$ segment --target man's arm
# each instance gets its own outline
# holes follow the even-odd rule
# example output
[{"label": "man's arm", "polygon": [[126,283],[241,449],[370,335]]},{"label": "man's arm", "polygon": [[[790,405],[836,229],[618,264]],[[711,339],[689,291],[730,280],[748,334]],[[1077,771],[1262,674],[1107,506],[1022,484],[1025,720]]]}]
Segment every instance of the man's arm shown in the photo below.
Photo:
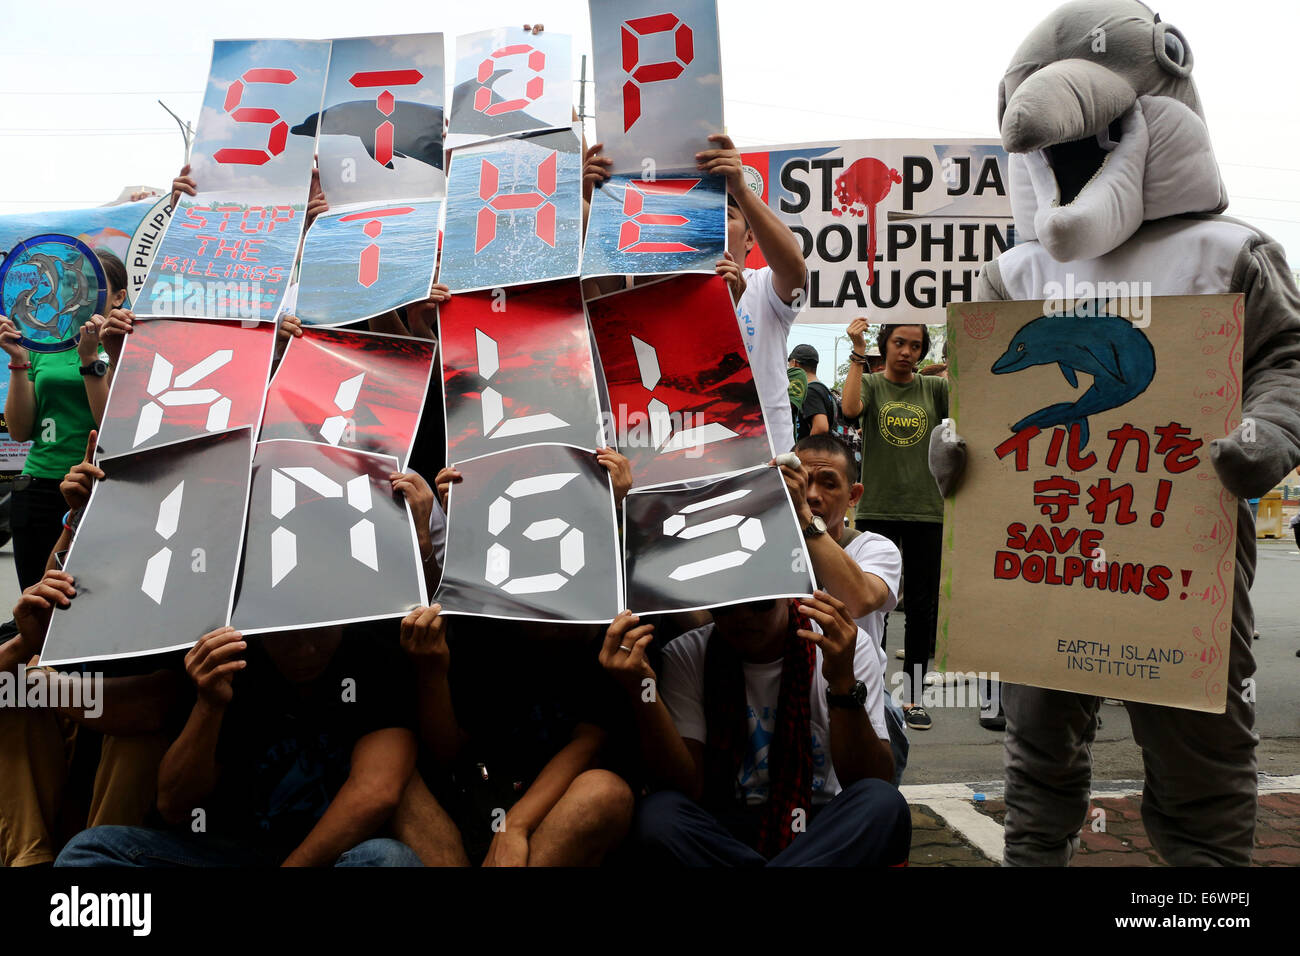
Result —
[{"label": "man's arm", "polygon": [[774,289],[783,302],[790,304],[806,283],[807,271],[800,247],[792,232],[779,218],[744,182],[741,156],[731,139],[724,134],[713,134],[707,138],[718,147],[695,154],[698,168],[707,173],[725,176],[729,192],[736,200],[754,234],[757,243],[772,271]]},{"label": "man's arm", "polygon": [[829,420],[827,415],[822,413],[817,413],[813,415],[809,433],[811,435],[823,434],[829,432]]},{"label": "man's arm", "polygon": [[[105,679],[102,684],[102,697],[98,704],[99,716],[87,716],[85,693],[80,696],[84,706],[77,708],[57,708],[59,712],[85,726],[105,735],[128,736],[156,733],[163,729],[165,717],[175,701],[180,688],[176,673],[169,670],[160,670],[152,673]],[[86,682],[90,678],[80,673],[51,675],[52,680]]]},{"label": "man's arm", "polygon": [[353,747],[349,776],[314,827],[284,862],[283,866],[330,866],[342,854],[370,837],[391,818],[399,803],[415,765],[417,749],[415,735],[405,728],[391,727],[374,731],[361,737]]},{"label": "man's arm", "polygon": [[702,744],[681,736],[662,697],[655,673],[646,659],[645,652],[653,638],[654,624],[639,625],[639,618],[624,610],[610,625],[599,658],[601,664],[632,698],[641,755],[650,781],[656,788],[677,790],[694,800],[699,800],[703,789]]},{"label": "man's arm", "polygon": [[239,656],[246,647],[241,634],[230,627],[223,627],[204,635],[185,656],[186,670],[196,687],[197,695],[194,706],[183,730],[167,751],[159,767],[157,804],[160,814],[169,823],[181,823],[194,808],[216,788],[220,771],[216,756],[218,738],[227,709],[233,697],[233,675],[247,663]]},{"label": "man's arm", "polygon": [[401,646],[415,665],[417,688],[417,711],[421,740],[440,764],[451,764],[460,752],[465,736],[459,727],[453,707],[449,681],[450,654],[446,639],[446,619],[440,616],[441,606],[434,604],[411,611],[401,623],[400,636]]},{"label": "man's arm", "polygon": [[[878,737],[865,707],[829,708],[830,724],[830,748],[833,767],[842,786],[848,786],[860,780],[875,778],[892,782],[894,773],[893,755],[888,742]],[[811,600],[800,600],[800,613],[807,620],[817,621],[823,631],[819,635],[809,627],[796,630],[798,635],[817,644],[822,650],[822,672],[831,694],[842,695],[850,693],[858,679],[854,667],[859,630],[844,604],[820,589]]]}]

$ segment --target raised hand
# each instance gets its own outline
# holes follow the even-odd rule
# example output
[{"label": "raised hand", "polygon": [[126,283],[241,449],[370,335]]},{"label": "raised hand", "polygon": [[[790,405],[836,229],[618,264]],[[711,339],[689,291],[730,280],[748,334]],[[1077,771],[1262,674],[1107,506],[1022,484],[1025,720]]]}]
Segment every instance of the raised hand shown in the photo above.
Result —
[{"label": "raised hand", "polygon": [[239,632],[229,625],[206,633],[186,655],[185,662],[186,672],[195,685],[199,699],[213,707],[224,708],[233,698],[233,675],[245,667],[247,662],[239,656],[248,646]]},{"label": "raised hand", "polygon": [[173,180],[170,206],[175,213],[182,193],[192,197],[197,195],[197,185],[194,179],[189,175],[191,171],[191,165],[187,163],[181,170],[178,176]]},{"label": "raised hand", "polygon": [[625,609],[613,621],[608,629],[598,659],[602,667],[630,693],[639,693],[645,679],[654,680],[656,676],[646,657],[646,650],[653,640],[654,624],[640,624],[640,618]]},{"label": "raised hand", "polygon": [[740,154],[730,137],[724,134],[713,134],[708,137],[709,141],[715,143],[717,148],[702,151],[696,154],[697,168],[705,173],[724,177],[729,191],[736,194],[746,188],[743,176],[743,162]]},{"label": "raised hand", "polygon": [[737,302],[743,295],[747,286],[742,267],[735,259],[730,252],[724,252],[724,258],[715,264],[715,272],[726,280],[734,298]]},{"label": "raised hand", "polygon": [[85,455],[82,462],[73,466],[60,485],[60,491],[69,507],[69,511],[77,511],[84,508],[89,501],[95,480],[104,480],[106,474],[93,463],[97,440],[97,431],[93,429],[89,432]]}]

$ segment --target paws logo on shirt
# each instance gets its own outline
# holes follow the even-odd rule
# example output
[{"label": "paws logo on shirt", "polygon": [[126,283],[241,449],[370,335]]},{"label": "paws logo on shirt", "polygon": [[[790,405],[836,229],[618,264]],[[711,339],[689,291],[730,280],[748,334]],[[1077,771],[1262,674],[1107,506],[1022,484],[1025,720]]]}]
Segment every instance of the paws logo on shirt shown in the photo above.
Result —
[{"label": "paws logo on shirt", "polygon": [[906,402],[887,402],[881,408],[879,414],[879,428],[882,435],[889,443],[898,447],[908,447],[914,445],[923,439],[929,431],[928,413],[921,407]]}]

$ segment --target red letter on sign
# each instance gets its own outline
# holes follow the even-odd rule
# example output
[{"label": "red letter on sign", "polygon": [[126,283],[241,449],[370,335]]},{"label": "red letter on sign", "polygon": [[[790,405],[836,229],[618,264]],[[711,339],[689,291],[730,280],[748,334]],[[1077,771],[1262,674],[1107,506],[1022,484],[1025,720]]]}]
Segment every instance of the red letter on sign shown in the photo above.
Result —
[{"label": "red letter on sign", "polygon": [[476,255],[496,239],[497,212],[521,209],[536,209],[535,234],[553,248],[556,240],[556,208],[546,197],[553,195],[557,187],[558,151],[552,151],[539,165],[536,176],[537,191],[522,193],[499,193],[499,169],[486,159],[481,160],[479,196],[488,204],[479,211],[476,224],[475,251]]},{"label": "red letter on sign", "polygon": [[[354,73],[349,79],[349,83],[356,88],[367,88],[412,85],[419,83],[424,75],[415,69],[365,72]],[[394,128],[390,121],[386,120],[378,125],[374,132],[373,154],[376,161],[385,167],[392,168]],[[395,98],[388,89],[384,89],[376,98],[376,107],[384,116],[391,116],[395,107]]]},{"label": "red letter on sign", "polygon": [[[545,64],[545,53],[526,44],[515,44],[494,51],[478,66],[477,77],[480,86],[475,94],[473,106],[475,110],[491,117],[523,109],[542,96],[544,87],[544,79],[541,74]],[[492,104],[492,90],[489,83],[496,66],[493,60],[528,53],[527,67],[535,74],[526,84],[524,97]]]},{"label": "red letter on sign", "polygon": [[658,252],[694,252],[699,250],[683,243],[671,242],[640,242],[641,225],[683,226],[690,222],[689,218],[679,215],[652,214],[643,212],[644,195],[682,195],[698,185],[699,179],[681,180],[629,180],[624,194],[623,213],[630,218],[620,227],[618,251],[639,253]]},{"label": "red letter on sign", "polygon": [[[632,77],[624,83],[623,89],[625,133],[641,116],[640,88],[637,84],[676,79],[693,60],[693,34],[690,28],[673,14],[667,13],[624,21],[622,32],[623,70]],[[675,60],[638,66],[639,52],[638,37],[674,31]]]},{"label": "red letter on sign", "polygon": [[[340,217],[339,222],[364,221],[363,231],[368,238],[376,240],[382,232],[382,217],[404,215],[414,211],[413,207],[407,206],[364,211]],[[363,287],[369,288],[377,281],[380,261],[380,248],[376,242],[371,242],[362,251],[359,262],[358,281]]]},{"label": "red letter on sign", "polygon": [[223,107],[236,121],[272,124],[265,149],[222,148],[214,153],[214,160],[220,164],[261,165],[283,152],[287,141],[288,127],[275,109],[240,107],[246,83],[269,83],[287,85],[296,81],[297,77],[293,71],[284,69],[254,68],[247,71],[229,86]]}]

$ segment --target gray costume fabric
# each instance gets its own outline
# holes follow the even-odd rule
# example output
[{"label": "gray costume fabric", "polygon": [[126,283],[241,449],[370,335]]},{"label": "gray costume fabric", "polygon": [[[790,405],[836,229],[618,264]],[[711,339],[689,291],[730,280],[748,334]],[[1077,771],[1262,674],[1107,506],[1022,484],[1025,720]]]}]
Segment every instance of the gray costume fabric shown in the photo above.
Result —
[{"label": "gray costume fabric", "polygon": [[[1131,702],[1126,705],[1145,765],[1142,817],[1153,846],[1173,865],[1247,865],[1252,853],[1257,798],[1254,705],[1243,697],[1243,682],[1253,674],[1251,586],[1256,566],[1254,524],[1245,499],[1266,493],[1300,462],[1300,298],[1280,245],[1250,225],[1217,214],[1228,205],[1191,74],[1192,58],[1186,39],[1137,0],[1085,0],[1060,7],[1022,42],[1001,84],[999,105],[1003,143],[1009,151],[1012,205],[1021,242],[983,269],[976,300],[1044,299],[1046,284],[1126,283],[1151,295],[1245,293],[1242,426],[1210,445],[1211,460],[1224,487],[1239,497],[1233,620],[1226,713],[1215,715]],[[1087,817],[1098,698],[1004,683],[1006,804],[1005,860],[1008,865],[1063,865],[1069,862]],[[930,444],[930,467],[944,494],[959,493],[966,446],[935,429]]]}]

